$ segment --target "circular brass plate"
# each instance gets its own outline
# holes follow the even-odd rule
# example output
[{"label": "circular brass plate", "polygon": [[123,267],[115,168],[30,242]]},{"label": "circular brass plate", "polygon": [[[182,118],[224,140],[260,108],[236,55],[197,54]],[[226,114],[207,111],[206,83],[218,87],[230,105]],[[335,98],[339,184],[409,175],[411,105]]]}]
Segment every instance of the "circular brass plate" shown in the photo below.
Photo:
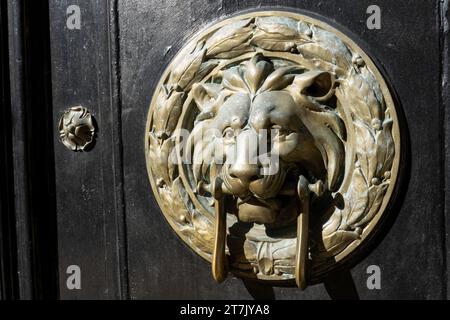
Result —
[{"label": "circular brass plate", "polygon": [[[306,15],[282,11],[259,11],[236,16],[210,26],[193,37],[167,67],[154,93],[147,119],[145,146],[148,173],[155,198],[171,227],[193,250],[206,260],[211,261],[214,242],[214,200],[209,192],[202,191],[211,181],[212,169],[210,164],[199,169],[181,160],[185,159],[181,144],[189,138],[183,134],[182,128],[190,132],[199,125],[212,126],[224,105],[235,107],[231,101],[240,94],[249,98],[248,117],[267,106],[262,102],[256,102],[263,94],[274,99],[276,108],[288,108],[280,101],[282,94],[288,94],[298,107],[298,117],[314,140],[323,162],[325,175],[311,173],[313,165],[302,166],[301,172],[309,171],[312,182],[323,180],[327,188],[325,197],[312,196],[310,209],[308,273],[310,282],[318,281],[350,258],[360,246],[373,236],[392,198],[398,180],[401,150],[399,119],[392,95],[382,75],[370,57],[348,36],[324,22]],[[228,234],[228,249],[231,271],[240,277],[287,283],[291,283],[295,276],[295,259],[297,240],[296,221],[275,226],[269,222],[249,224],[241,223],[242,216],[230,212],[227,216]],[[282,161],[299,163],[290,153]],[[277,195],[285,202],[295,197],[286,198],[282,195]],[[292,109],[285,116],[292,117]],[[301,143],[297,142],[296,148],[301,148]]]}]

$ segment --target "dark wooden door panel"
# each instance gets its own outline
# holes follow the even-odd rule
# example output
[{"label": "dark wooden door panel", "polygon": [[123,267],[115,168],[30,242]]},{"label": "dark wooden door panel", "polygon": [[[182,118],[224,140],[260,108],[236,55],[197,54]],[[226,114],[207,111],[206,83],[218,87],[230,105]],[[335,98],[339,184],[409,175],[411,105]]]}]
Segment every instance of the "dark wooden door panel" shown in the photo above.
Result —
[{"label": "dark wooden door panel", "polygon": [[[97,132],[96,144],[90,152],[72,152],[63,146],[55,133],[55,165],[58,224],[60,295],[62,299],[84,298],[115,299],[126,297],[125,269],[122,250],[124,242],[120,232],[123,228],[120,153],[120,121],[115,82],[115,52],[110,40],[114,37],[114,23],[110,18],[110,12],[114,18],[112,1],[59,1],[50,1],[54,127],[56,131],[60,117],[70,107],[81,105],[89,109],[96,120]],[[69,276],[66,272],[70,265],[75,265],[81,268],[81,290],[67,290],[66,281]],[[68,17],[67,8],[71,5],[78,5],[81,10],[81,29],[68,30],[66,23]]]}]

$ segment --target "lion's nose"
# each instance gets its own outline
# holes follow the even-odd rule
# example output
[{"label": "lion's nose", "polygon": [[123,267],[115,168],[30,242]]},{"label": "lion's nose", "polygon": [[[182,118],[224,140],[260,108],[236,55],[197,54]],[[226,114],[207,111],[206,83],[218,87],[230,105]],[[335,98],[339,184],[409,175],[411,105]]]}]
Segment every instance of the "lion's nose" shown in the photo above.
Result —
[{"label": "lion's nose", "polygon": [[236,178],[240,180],[242,183],[247,184],[253,181],[258,179],[259,175],[259,168],[257,165],[249,164],[235,164],[231,166],[230,171],[229,173],[232,178]]},{"label": "lion's nose", "polygon": [[243,130],[237,137],[234,162],[232,163],[229,171],[229,175],[233,178],[239,179],[244,185],[248,184],[252,181],[258,179],[259,172],[259,168],[257,159],[258,153],[258,136],[254,130],[248,129],[250,130]]}]

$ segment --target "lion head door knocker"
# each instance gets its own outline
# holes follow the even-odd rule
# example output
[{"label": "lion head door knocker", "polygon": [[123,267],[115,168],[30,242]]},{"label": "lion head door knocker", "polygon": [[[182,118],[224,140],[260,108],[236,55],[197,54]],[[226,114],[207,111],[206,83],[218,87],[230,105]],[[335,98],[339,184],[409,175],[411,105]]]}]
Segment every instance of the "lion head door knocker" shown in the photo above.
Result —
[{"label": "lion head door knocker", "polygon": [[392,199],[399,172],[400,152],[400,131],[396,109],[388,87],[373,62],[354,42],[337,30],[322,22],[304,15],[278,11],[263,11],[235,17],[218,23],[194,37],[167,68],[154,94],[148,117],[145,145],[149,175],[154,194],[167,220],[180,237],[197,253],[212,263],[212,276],[221,283],[229,271],[242,278],[297,284],[301,288],[321,280],[341,263],[351,258],[355,251],[377,230],[380,220]]}]

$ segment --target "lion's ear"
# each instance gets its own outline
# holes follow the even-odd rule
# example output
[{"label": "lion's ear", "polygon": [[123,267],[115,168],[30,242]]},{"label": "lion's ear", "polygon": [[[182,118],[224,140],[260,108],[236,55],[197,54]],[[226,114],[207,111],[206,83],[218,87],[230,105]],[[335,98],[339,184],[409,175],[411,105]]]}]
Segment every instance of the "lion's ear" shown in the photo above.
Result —
[{"label": "lion's ear", "polygon": [[345,150],[343,142],[345,139],[345,126],[338,114],[333,110],[329,110],[323,107],[319,102],[329,100],[334,94],[335,76],[329,72],[317,71],[309,71],[297,76],[289,89],[292,94],[294,99],[299,106],[298,112],[304,124],[314,138],[316,146],[321,153],[325,165],[327,170],[327,177],[328,189],[331,191],[337,191],[338,187],[345,169]]},{"label": "lion's ear", "polygon": [[318,101],[325,101],[332,97],[334,93],[335,76],[329,72],[319,71],[309,71],[302,74],[296,76],[291,86],[290,91],[302,95],[312,97]]},{"label": "lion's ear", "polygon": [[191,91],[195,102],[200,110],[203,111],[206,109],[208,109],[211,104],[211,101],[214,101],[218,97],[221,87],[219,84],[211,83],[203,83],[199,84],[196,84],[193,86]]}]

